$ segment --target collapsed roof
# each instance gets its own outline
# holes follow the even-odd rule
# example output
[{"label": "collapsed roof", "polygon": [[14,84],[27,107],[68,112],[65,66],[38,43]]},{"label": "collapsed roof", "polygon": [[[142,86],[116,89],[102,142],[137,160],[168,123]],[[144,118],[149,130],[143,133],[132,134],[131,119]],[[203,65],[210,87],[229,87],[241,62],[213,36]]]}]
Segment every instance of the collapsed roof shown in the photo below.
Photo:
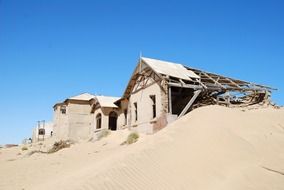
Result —
[{"label": "collapsed roof", "polygon": [[[193,68],[180,64],[154,59],[149,58],[141,57],[137,66],[134,71],[125,91],[122,98],[128,98],[131,94],[136,84],[137,80],[142,80],[142,78],[146,76],[152,78],[158,83],[165,80],[169,88],[173,87],[180,88],[186,88],[195,90],[200,90],[200,94],[195,106],[199,103],[198,107],[204,105],[216,104],[220,102],[233,103],[237,104],[242,103],[246,104],[255,103],[262,101],[270,95],[271,91],[276,90],[270,87],[249,82],[208,72]],[[163,89],[166,91],[169,89]]]}]

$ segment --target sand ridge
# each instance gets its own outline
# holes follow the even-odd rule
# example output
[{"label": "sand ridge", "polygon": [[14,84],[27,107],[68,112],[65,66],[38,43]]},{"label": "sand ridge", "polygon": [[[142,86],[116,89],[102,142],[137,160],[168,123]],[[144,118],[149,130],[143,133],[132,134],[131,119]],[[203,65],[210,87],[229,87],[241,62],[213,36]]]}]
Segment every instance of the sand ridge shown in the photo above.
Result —
[{"label": "sand ridge", "polygon": [[132,145],[120,145],[130,132],[126,131],[119,131],[97,142],[82,142],[51,155],[36,154],[28,157],[24,155],[17,155],[21,147],[9,149],[0,149],[0,189],[20,189],[31,190],[60,189],[64,190],[81,189],[194,189],[234,189],[238,190],[243,189],[270,189],[284,189],[284,153],[283,149],[284,143],[284,110],[271,108],[251,110],[232,109],[218,106],[210,106],[197,109],[154,135],[142,135],[138,142]]}]

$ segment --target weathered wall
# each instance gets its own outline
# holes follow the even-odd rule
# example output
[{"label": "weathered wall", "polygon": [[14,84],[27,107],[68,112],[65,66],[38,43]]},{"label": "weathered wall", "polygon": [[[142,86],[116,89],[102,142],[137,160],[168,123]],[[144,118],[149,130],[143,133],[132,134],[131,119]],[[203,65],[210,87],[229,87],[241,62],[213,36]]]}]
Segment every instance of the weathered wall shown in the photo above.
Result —
[{"label": "weathered wall", "polygon": [[[130,109],[129,111],[128,106],[128,100],[126,99],[124,100],[122,100],[121,103],[119,111],[118,123],[118,127],[119,129],[123,129],[128,127],[128,119]],[[125,119],[125,113],[124,115],[125,110],[127,114],[126,117]]]},{"label": "weathered wall", "polygon": [[163,80],[161,83],[161,87],[163,88],[160,88],[161,93],[162,105],[162,112],[166,114],[167,113],[169,112],[169,95],[168,97],[169,93],[168,85],[167,81]]},{"label": "weathered wall", "polygon": [[[162,101],[163,97],[162,92],[160,86],[156,83],[154,83],[154,84],[131,95],[129,99],[128,110],[129,110],[128,114],[129,124],[134,130],[145,133],[153,133],[153,125],[156,121],[164,112],[165,111],[163,105]],[[153,103],[150,97],[151,95],[155,95],[156,97],[156,113],[157,117],[153,119],[153,114],[152,107]],[[134,105],[135,101],[137,104],[138,118],[136,122],[135,120],[135,109]]]},{"label": "weathered wall", "polygon": [[169,92],[168,85],[167,81],[163,80],[160,85],[161,99],[162,109],[161,114],[157,119],[157,120],[153,125],[153,131],[151,132],[156,132],[160,130],[166,126],[169,123],[175,120],[176,117],[169,114]]},{"label": "weathered wall", "polygon": [[100,108],[96,109],[93,115],[92,122],[92,128],[95,132],[97,130],[97,126],[96,118],[99,113],[100,115],[101,113],[102,117],[101,129],[108,129],[109,127],[109,115],[112,111],[116,112],[118,116],[117,123],[117,129],[120,129],[121,127],[119,122],[120,122],[122,116],[121,115],[121,110],[116,108],[110,108],[102,107],[104,108]]},{"label": "weathered wall", "polygon": [[68,119],[68,114],[67,116],[68,111],[66,114],[62,114],[60,110],[60,107],[62,106],[56,106],[54,112],[54,135],[57,140],[66,139],[68,139],[69,132],[68,131],[68,125],[69,127]]},{"label": "weathered wall", "polygon": [[65,140],[67,139],[76,140],[86,139],[91,137],[93,132],[92,124],[93,114],[91,114],[91,106],[88,104],[79,104],[69,103],[66,107],[66,114],[62,114],[60,110],[60,106],[54,110],[54,136],[55,136],[57,140]]},{"label": "weathered wall", "polygon": [[91,127],[92,121],[91,106],[88,104],[77,104],[69,103],[67,107],[67,111],[69,127],[69,138],[73,140],[78,140],[90,138],[92,134],[92,125]]}]

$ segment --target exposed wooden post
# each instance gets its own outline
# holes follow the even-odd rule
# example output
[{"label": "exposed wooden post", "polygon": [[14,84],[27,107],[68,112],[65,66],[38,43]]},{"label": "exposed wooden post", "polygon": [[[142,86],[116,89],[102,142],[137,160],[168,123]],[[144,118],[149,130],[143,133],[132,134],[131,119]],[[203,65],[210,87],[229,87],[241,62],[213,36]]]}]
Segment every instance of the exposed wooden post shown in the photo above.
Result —
[{"label": "exposed wooden post", "polygon": [[185,115],[186,113],[192,105],[198,96],[201,92],[201,90],[196,90],[198,91],[194,91],[194,95],[190,100],[181,113],[178,117],[179,118]]},{"label": "exposed wooden post", "polygon": [[202,89],[202,86],[198,85],[187,84],[183,84],[170,82],[167,84],[172,87],[186,88],[190,88],[196,90],[198,89]]},{"label": "exposed wooden post", "polygon": [[172,114],[172,97],[171,86],[169,86],[168,90],[168,94],[169,104],[168,102],[169,106],[169,113]]},{"label": "exposed wooden post", "polygon": [[225,78],[232,83],[234,85],[241,89],[243,88],[240,86],[232,80],[229,78]]},{"label": "exposed wooden post", "polygon": [[224,88],[224,86],[218,82],[218,81],[213,78],[208,74],[205,72],[201,73],[203,74],[207,77],[214,82],[216,82],[214,83],[218,85],[222,88]]}]

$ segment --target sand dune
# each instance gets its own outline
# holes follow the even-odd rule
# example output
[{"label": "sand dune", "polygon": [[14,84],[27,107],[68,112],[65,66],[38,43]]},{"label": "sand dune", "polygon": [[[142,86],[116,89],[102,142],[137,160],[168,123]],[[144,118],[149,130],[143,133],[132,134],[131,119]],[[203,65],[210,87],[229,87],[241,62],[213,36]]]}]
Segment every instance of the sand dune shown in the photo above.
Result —
[{"label": "sand dune", "polygon": [[120,145],[129,133],[128,131],[121,131],[114,133],[98,142],[84,142],[74,145],[70,148],[51,155],[36,154],[31,156],[26,155],[29,151],[39,147],[30,147],[26,154],[16,155],[21,152],[20,148],[0,149],[0,189],[14,189],[37,190],[58,189],[62,190],[113,189],[151,189],[155,190],[176,189],[211,189],[230,189],[237,190],[244,189],[259,190],[284,189],[284,109],[277,110],[271,108],[252,110],[231,109],[215,106],[211,106],[195,110],[181,119],[173,123],[155,135],[143,136],[133,145]]}]

